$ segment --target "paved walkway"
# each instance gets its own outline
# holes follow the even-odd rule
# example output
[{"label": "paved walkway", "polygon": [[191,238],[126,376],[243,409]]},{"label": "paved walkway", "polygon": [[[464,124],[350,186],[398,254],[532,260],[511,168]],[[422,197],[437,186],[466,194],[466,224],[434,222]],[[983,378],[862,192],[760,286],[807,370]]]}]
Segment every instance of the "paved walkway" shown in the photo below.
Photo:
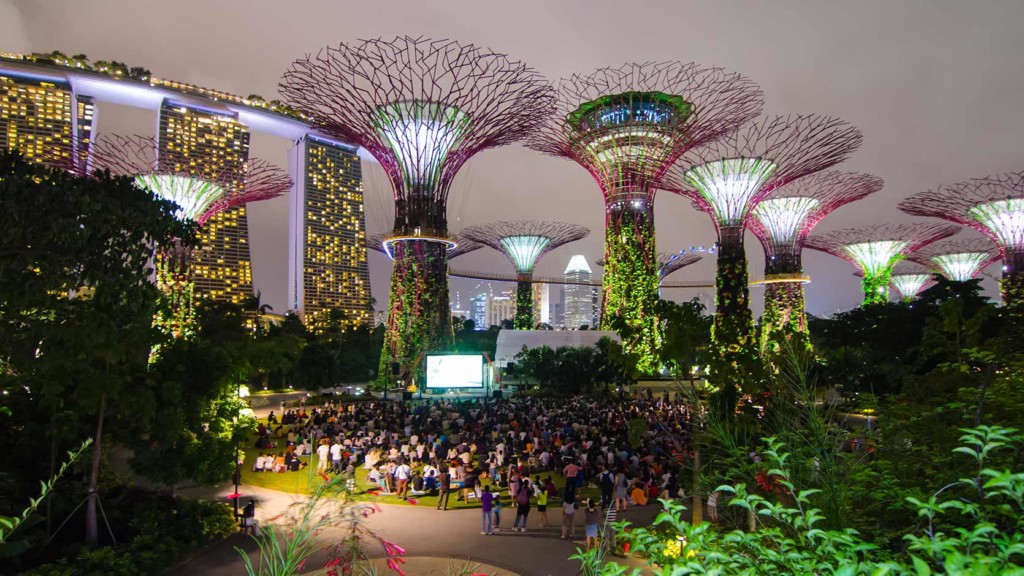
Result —
[{"label": "paved walkway", "polygon": [[[449,558],[481,563],[493,567],[484,571],[490,575],[495,568],[499,573],[524,576],[571,576],[579,573],[579,563],[568,558],[582,545],[583,526],[578,524],[576,531],[578,539],[573,541],[559,539],[561,514],[559,509],[549,510],[548,516],[553,527],[539,529],[537,510],[531,510],[529,531],[525,533],[503,531],[492,536],[480,535],[480,510],[451,510],[444,512],[429,507],[381,505],[383,512],[371,515],[366,521],[366,526],[382,537],[403,547],[410,558],[433,557],[432,561],[417,562],[417,566],[429,566],[426,572],[406,571],[410,576],[435,572],[443,575]],[[255,561],[257,548],[250,537],[239,534],[203,551],[168,573],[195,576],[234,576],[245,573],[241,558],[235,548],[243,548]],[[286,511],[289,506],[300,500],[300,496],[242,485],[243,503],[250,495],[258,501],[257,515],[264,523]],[[223,499],[234,490],[232,485],[183,489],[179,492],[184,496],[207,499]],[[642,525],[648,524],[658,512],[659,506],[650,506],[630,509],[618,517]],[[502,526],[508,530],[514,518],[514,511],[506,507],[502,512]],[[309,572],[313,573],[325,562],[325,556],[321,555],[308,561]],[[371,556],[382,556],[384,551],[370,547]],[[337,535],[327,531],[320,536],[326,541]],[[641,565],[636,559],[621,560],[633,566]],[[577,522],[582,521],[582,515],[577,513]]]}]

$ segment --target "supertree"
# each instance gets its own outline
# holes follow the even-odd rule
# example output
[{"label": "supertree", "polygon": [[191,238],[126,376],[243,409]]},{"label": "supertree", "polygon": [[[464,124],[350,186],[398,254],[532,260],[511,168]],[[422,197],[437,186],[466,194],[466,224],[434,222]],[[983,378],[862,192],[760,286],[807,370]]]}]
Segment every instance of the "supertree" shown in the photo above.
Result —
[{"label": "supertree", "polygon": [[917,223],[896,225],[888,224],[843,229],[806,238],[806,246],[845,259],[858,267],[863,275],[862,286],[864,294],[864,305],[888,302],[888,287],[893,268],[897,263],[924,246],[956,234],[959,230],[958,226],[933,223]]},{"label": "supertree", "polygon": [[950,281],[963,282],[976,278],[986,266],[999,259],[999,252],[994,244],[987,238],[976,237],[949,240],[929,245],[915,252],[909,259],[921,264],[935,269]]},{"label": "supertree", "polygon": [[908,214],[940,218],[974,228],[991,239],[998,248],[1003,264],[1003,275],[1001,289],[1004,305],[1016,314],[1024,313],[1018,309],[1024,307],[1024,224],[1024,172],[1003,174],[985,178],[971,180],[919,193],[906,199],[899,204],[899,208]]},{"label": "supertree", "polygon": [[[252,159],[240,166],[210,169],[205,165],[202,175],[187,167],[194,165],[186,150],[158,150],[155,137],[106,135],[95,139],[90,148],[90,169],[109,170],[113,174],[133,177],[138,185],[160,197],[178,204],[176,216],[183,221],[192,221],[201,229],[214,215],[240,205],[280,196],[291,188],[292,181],[284,170],[262,160]],[[159,247],[156,262],[156,282],[165,296],[154,323],[163,331],[175,337],[190,336],[194,328],[194,288],[191,265],[193,249],[179,240],[172,245]]]},{"label": "supertree", "polygon": [[862,142],[860,130],[839,119],[816,115],[764,117],[704,146],[691,150],[673,167],[665,181],[665,188],[692,200],[699,209],[711,216],[718,233],[715,311],[712,332],[714,354],[711,366],[711,380],[736,390],[742,381],[757,380],[757,346],[754,340],[752,314],[749,307],[748,268],[744,245],[744,232],[751,210],[773,191],[797,179],[828,168],[846,159]]},{"label": "supertree", "polygon": [[[484,246],[465,237],[460,233],[456,233],[450,237],[455,245],[447,251],[447,258],[449,261],[463,255],[482,248]],[[390,249],[390,245],[387,241],[391,235],[390,233],[379,233],[368,236],[367,243],[368,248],[375,250],[393,259]]]},{"label": "supertree", "polygon": [[477,243],[488,246],[504,254],[513,263],[517,273],[516,312],[513,327],[517,330],[526,330],[534,328],[532,292],[532,279],[535,266],[543,256],[552,250],[566,244],[586,237],[590,231],[584,227],[569,223],[514,220],[494,223],[466,228],[460,234]]},{"label": "supertree", "polygon": [[668,167],[687,150],[721,136],[759,114],[763,105],[763,93],[755,83],[741,75],[692,63],[666,62],[623,65],[618,68],[602,68],[588,75],[575,75],[559,80],[556,112],[526,145],[550,155],[574,160],[590,172],[603,192],[606,213],[605,252],[606,268],[603,281],[602,328],[620,330],[626,350],[638,356],[638,369],[649,374],[657,370],[663,331],[654,311],[658,300],[658,275],[653,210],[655,193]]},{"label": "supertree", "polygon": [[765,351],[770,342],[797,334],[807,335],[807,325],[803,284],[809,280],[804,276],[801,256],[804,243],[808,235],[823,218],[840,207],[876,192],[882,188],[884,180],[871,175],[830,170],[813,174],[777,188],[752,208],[747,225],[762,245],[765,257],[764,296],[764,310],[761,321],[761,350]]},{"label": "supertree", "polygon": [[927,268],[917,263],[909,261],[901,261],[894,267],[890,277],[890,284],[895,287],[900,296],[901,300],[909,302],[916,298],[919,293],[930,283],[934,281],[934,274]]},{"label": "supertree", "polygon": [[282,79],[281,92],[288,104],[313,118],[325,130],[345,140],[360,145],[379,161],[392,185],[395,202],[394,228],[385,242],[394,260],[388,316],[380,375],[394,360],[407,377],[420,371],[425,352],[449,348],[453,343],[447,281],[447,251],[454,244],[448,232],[447,201],[452,181],[465,162],[480,151],[518,141],[534,129],[552,109],[553,92],[545,79],[526,65],[480,47],[447,40],[400,37],[391,40],[375,39],[326,49],[293,63]]}]

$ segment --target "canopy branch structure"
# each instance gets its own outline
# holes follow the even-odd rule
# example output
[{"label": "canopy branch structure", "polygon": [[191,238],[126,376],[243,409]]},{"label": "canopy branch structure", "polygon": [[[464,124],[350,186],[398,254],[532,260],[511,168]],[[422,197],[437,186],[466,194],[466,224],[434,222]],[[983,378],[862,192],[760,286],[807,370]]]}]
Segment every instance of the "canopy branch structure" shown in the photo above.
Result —
[{"label": "canopy branch structure", "polygon": [[712,67],[672,61],[627,64],[563,78],[558,82],[556,111],[527,142],[527,146],[550,155],[575,161],[588,171],[598,183],[605,205],[605,258],[607,262],[602,289],[602,328],[619,330],[626,350],[637,355],[639,370],[651,374],[659,369],[662,328],[655,313],[659,277],[653,213],[655,191],[672,163],[688,150],[729,133],[759,114],[763,105],[763,93],[753,81],[741,75]]},{"label": "canopy branch structure", "polygon": [[[138,185],[156,196],[173,202],[179,206],[176,216],[183,221],[194,221],[201,231],[211,218],[232,208],[253,202],[271,199],[286,193],[292,186],[292,181],[284,169],[259,159],[251,159],[237,166],[204,164],[201,170],[197,168],[186,150],[159,150],[156,138],[140,136],[102,135],[90,145],[90,170],[108,171],[115,175],[133,177]],[[172,246],[159,246],[156,261],[156,281],[164,296],[154,322],[157,327],[175,338],[192,336],[195,328],[195,289],[193,277],[193,248],[177,240]]]},{"label": "canopy branch structure", "polygon": [[771,346],[776,349],[780,340],[799,334],[807,335],[804,288],[805,279],[801,258],[804,243],[808,235],[821,220],[840,207],[863,198],[880,190],[884,183],[882,179],[867,174],[829,170],[812,174],[775,189],[754,206],[747,221],[747,227],[759,240],[765,254],[765,284],[764,307],[760,328],[760,341],[762,354]]},{"label": "canopy branch structure", "polygon": [[589,229],[571,223],[512,220],[465,228],[461,233],[464,237],[479,244],[488,246],[502,253],[511,261],[517,272],[516,312],[513,327],[517,330],[529,330],[535,327],[533,315],[533,273],[536,265],[545,254],[563,245],[589,236]]},{"label": "canopy branch structure", "polygon": [[[744,372],[744,367],[755,366],[758,349],[754,336],[753,316],[749,307],[748,264],[744,246],[744,233],[751,211],[772,192],[801,178],[829,168],[843,161],[859,147],[862,141],[862,132],[843,120],[821,115],[767,116],[749,123],[734,132],[685,153],[668,173],[662,185],[665,189],[690,199],[697,208],[710,216],[718,233],[716,309],[713,324],[714,357],[711,366],[711,379],[722,385],[738,388],[739,383],[756,379],[756,375]],[[811,200],[801,200],[795,207],[808,212],[812,209]],[[798,294],[788,293],[787,301],[795,304]]]},{"label": "canopy branch structure", "polygon": [[911,255],[909,259],[931,268],[942,275],[948,280],[956,282],[965,282],[978,277],[987,266],[1000,259],[998,247],[988,238],[980,237],[960,238],[935,243],[924,247]]},{"label": "canopy branch structure", "polygon": [[522,63],[486,49],[450,40],[405,37],[374,39],[322,49],[318,54],[295,61],[282,79],[280,90],[287,104],[312,118],[325,131],[363,148],[379,162],[391,182],[395,203],[394,226],[385,244],[394,261],[388,316],[379,373],[381,384],[390,379],[392,361],[398,363],[405,384],[422,375],[425,353],[449,349],[453,345],[447,271],[449,250],[458,248],[448,231],[447,202],[453,180],[465,163],[480,151],[517,142],[535,130],[553,110],[553,89],[542,76]]},{"label": "canopy branch structure", "polygon": [[956,234],[959,230],[959,226],[937,223],[917,223],[913,224],[887,224],[843,229],[823,234],[808,236],[806,246],[846,260],[857,266],[863,277],[864,305],[888,302],[890,278],[896,264],[923,247]]},{"label": "canopy branch structure", "polygon": [[943,186],[913,195],[900,203],[899,208],[908,214],[942,219],[973,228],[991,239],[998,249],[1003,265],[1001,288],[1004,305],[1015,315],[1024,316],[1024,171],[1015,173],[1007,173]]}]

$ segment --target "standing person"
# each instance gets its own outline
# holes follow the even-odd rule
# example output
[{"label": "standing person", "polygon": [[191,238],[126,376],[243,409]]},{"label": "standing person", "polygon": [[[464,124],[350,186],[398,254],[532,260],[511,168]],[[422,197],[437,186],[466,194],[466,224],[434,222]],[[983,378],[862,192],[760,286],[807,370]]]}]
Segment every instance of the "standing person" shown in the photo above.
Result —
[{"label": "standing person", "polygon": [[717,491],[712,492],[708,498],[707,504],[708,514],[709,519],[713,522],[717,522],[718,518],[717,506],[719,497],[719,495]]},{"label": "standing person", "polygon": [[586,550],[588,550],[597,545],[598,535],[598,529],[601,518],[601,512],[592,498],[587,500],[587,507],[584,515],[585,521]]},{"label": "standing person", "polygon": [[409,465],[405,463],[404,459],[400,459],[394,473],[396,482],[396,495],[403,500],[408,500],[408,489],[411,473],[411,469]]},{"label": "standing person", "polygon": [[437,509],[441,511],[443,503],[443,510],[446,512],[451,490],[451,477],[447,467],[443,467],[438,478],[439,490]]},{"label": "standing person", "polygon": [[322,473],[327,471],[330,448],[326,442],[326,440],[323,440],[317,449],[318,461],[318,472]]},{"label": "standing person", "polygon": [[575,493],[578,485],[577,476],[580,474],[581,468],[575,464],[574,459],[569,458],[562,472],[566,480],[565,489],[566,495],[571,492]]},{"label": "standing person", "polygon": [[563,515],[562,520],[561,539],[566,539],[567,536],[571,538],[575,537],[574,530],[574,517],[577,505],[575,499],[575,493],[570,497],[565,499],[563,503],[562,510]]},{"label": "standing person", "polygon": [[483,490],[480,496],[480,500],[482,505],[482,526],[481,535],[493,535],[494,531],[493,520],[493,506],[494,494],[490,492],[490,487],[488,484]]},{"label": "standing person", "polygon": [[[517,511],[513,526],[513,531],[523,532],[527,532],[527,520],[530,509],[530,482],[528,478],[522,478],[520,487],[516,497]],[[522,527],[520,527],[520,520],[522,523]]]},{"label": "standing person", "polygon": [[500,493],[496,490],[493,494],[492,506],[494,519],[493,528],[493,532],[500,532],[502,502]]},{"label": "standing person", "polygon": [[627,507],[627,497],[629,484],[625,472],[619,471],[615,477],[614,497],[615,501],[616,511],[624,511]]},{"label": "standing person", "polygon": [[599,478],[599,482],[601,493],[601,507],[608,507],[611,503],[615,482],[615,478],[609,469],[603,469]]},{"label": "standing person", "polygon": [[542,529],[550,526],[547,516],[548,495],[546,490],[541,489],[537,491],[536,497],[537,499],[537,509],[539,516],[539,524]]},{"label": "standing person", "polygon": [[339,475],[342,470],[341,462],[342,458],[343,446],[337,438],[330,446],[331,466],[331,472]]}]

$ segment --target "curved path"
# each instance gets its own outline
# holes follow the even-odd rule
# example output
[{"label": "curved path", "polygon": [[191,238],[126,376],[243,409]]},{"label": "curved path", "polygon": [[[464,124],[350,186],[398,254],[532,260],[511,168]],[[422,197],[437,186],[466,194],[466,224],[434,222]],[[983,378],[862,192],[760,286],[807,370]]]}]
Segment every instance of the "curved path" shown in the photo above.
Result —
[{"label": "curved path", "polygon": [[[434,557],[432,571],[443,576],[447,563],[446,558],[461,559],[492,566],[503,574],[526,576],[571,576],[579,573],[580,563],[569,558],[582,544],[583,526],[577,524],[577,541],[561,540],[559,527],[539,528],[536,510],[531,511],[529,532],[523,533],[503,531],[492,536],[480,535],[480,510],[451,510],[444,512],[428,507],[381,505],[383,512],[371,515],[366,521],[366,526],[382,537],[403,547],[409,557]],[[175,575],[206,576],[236,576],[245,573],[243,563],[235,547],[242,547],[255,561],[257,548],[250,537],[238,534],[201,552],[167,573]],[[241,492],[258,500],[257,517],[266,521],[284,512],[299,497],[275,491],[242,485]],[[179,490],[183,496],[206,499],[225,499],[233,490],[233,485],[224,485]],[[618,517],[638,524],[648,524],[658,512],[657,506],[630,509]],[[502,526],[509,529],[515,514],[506,507],[502,513]],[[561,512],[556,508],[547,513],[552,526],[560,526]],[[310,559],[308,572],[314,573],[324,563],[324,556]],[[635,559],[619,559],[631,565],[640,566]],[[383,551],[370,549],[373,556],[381,556]],[[328,530],[321,537],[329,540],[332,535]],[[582,514],[578,514],[577,523],[582,520]],[[409,572],[410,575],[430,572]]]}]

